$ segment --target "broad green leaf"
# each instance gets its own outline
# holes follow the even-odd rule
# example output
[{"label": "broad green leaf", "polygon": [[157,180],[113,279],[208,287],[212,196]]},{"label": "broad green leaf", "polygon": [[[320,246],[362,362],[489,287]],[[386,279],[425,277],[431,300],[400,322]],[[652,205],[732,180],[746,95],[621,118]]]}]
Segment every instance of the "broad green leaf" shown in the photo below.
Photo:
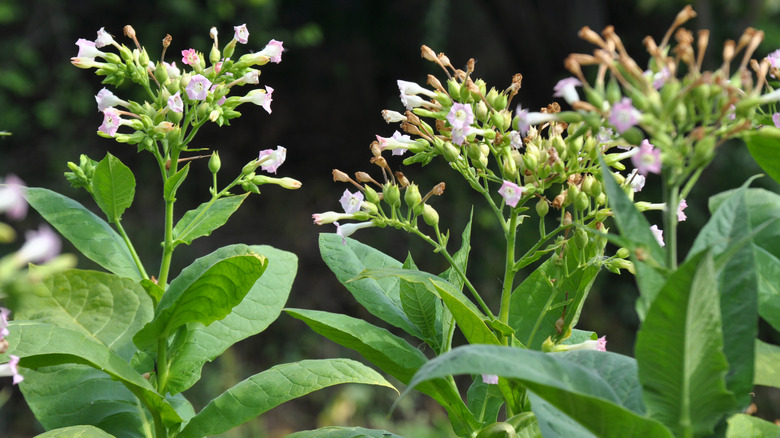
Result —
[{"label": "broad green leaf", "polygon": [[[297,258],[295,254],[268,246],[258,246],[231,245],[222,248],[198,260],[185,270],[195,273],[203,270],[218,260],[237,255],[243,255],[250,251],[268,258],[268,265],[262,276],[257,280],[241,302],[224,319],[216,321],[206,327],[196,324],[189,326],[178,348],[171,359],[168,390],[175,394],[188,388],[198,381],[203,365],[223,353],[228,347],[241,340],[261,332],[277,319],[288,298],[297,270]],[[184,270],[179,277],[186,274]]]},{"label": "broad green leaf", "polygon": [[[623,190],[617,183],[611,173],[605,172],[608,176],[602,177],[604,189],[608,197],[610,207],[614,210],[614,216],[623,241],[630,251],[631,259],[635,266],[637,283],[641,294],[636,304],[636,308],[639,318],[643,320],[648,309],[665,281],[666,274],[661,269],[666,265],[665,252],[660,246],[650,230],[650,225],[643,215],[639,212]],[[599,161],[603,169],[609,169],[600,154]],[[642,254],[641,261],[637,256],[637,251]]]},{"label": "broad green leaf", "polygon": [[54,274],[45,280],[45,286],[39,294],[28,294],[21,296],[16,315],[18,319],[47,323],[78,332],[95,341],[103,344],[129,362],[136,350],[131,339],[133,335],[152,319],[153,309],[151,301],[141,286],[135,281],[103,272],[73,269]]},{"label": "broad green leaf", "polygon": [[442,278],[425,272],[393,268],[368,269],[360,273],[355,279],[371,278],[376,280],[380,280],[390,277],[396,277],[407,282],[420,285],[433,294],[439,297],[452,314],[464,335],[470,343],[483,343],[499,345],[499,341],[487,325],[485,315],[459,290]]},{"label": "broad green leaf", "polygon": [[175,193],[186,178],[188,174],[190,166],[190,163],[188,162],[180,169],[173,175],[166,179],[164,186],[164,199],[172,201],[175,201]]},{"label": "broad green leaf", "polygon": [[[730,257],[719,272],[718,287],[721,314],[724,352],[730,369],[726,377],[727,388],[737,396],[740,406],[745,407],[749,404],[753,384],[754,358],[754,345],[752,341],[757,335],[757,317],[747,317],[758,313],[758,297],[756,292],[758,279],[756,273],[754,252],[751,243],[740,247]],[[699,233],[689,254],[696,254],[709,249],[714,256],[727,253],[730,249],[729,243],[736,242],[750,232],[749,215],[745,202],[745,188],[749,181],[740,189],[735,191],[718,209]]]},{"label": "broad green leaf", "polygon": [[723,338],[716,272],[711,254],[707,252],[702,252],[690,258],[671,274],[649,309],[636,341],[636,356],[648,414],[668,426],[677,436],[711,434],[715,425],[728,413],[737,407],[735,395],[727,390],[725,376],[729,368],[723,350]]},{"label": "broad green leaf", "polygon": [[82,333],[48,324],[25,321],[21,322],[14,321],[9,326],[9,350],[21,358],[20,366],[35,369],[64,364],[84,364],[104,372],[121,383],[148,406],[159,411],[162,419],[168,425],[180,423],[182,420],[167,400],[155,391],[148,380],[130,366],[128,362],[101,343],[86,336]]},{"label": "broad green leaf", "polygon": [[735,414],[728,419],[728,427],[726,433],[726,438],[761,438],[776,437],[780,436],[780,426],[762,419],[744,414]]},{"label": "broad green leaf", "polygon": [[[304,322],[317,333],[345,347],[355,350],[371,363],[403,383],[408,384],[414,374],[427,360],[423,354],[404,340],[379,327],[373,325],[363,320],[344,315],[313,310],[297,309],[284,309],[288,314]],[[460,397],[456,389],[447,380],[440,379],[420,384],[417,389],[435,399],[449,412],[453,427],[467,428],[467,425],[474,426],[478,423]]]},{"label": "broad green leaf", "polygon": [[108,152],[104,159],[97,164],[92,182],[92,193],[93,197],[110,222],[115,223],[119,222],[124,211],[132,204],[135,192],[135,179],[131,170],[118,159]]},{"label": "broad green leaf", "polygon": [[368,278],[354,281],[350,281],[366,269],[399,268],[403,265],[400,262],[369,246],[361,243],[353,239],[347,238],[345,245],[341,237],[336,234],[321,233],[319,237],[319,245],[323,260],[334,273],[339,281],[349,290],[357,301],[369,312],[385,322],[401,329],[418,338],[422,338],[422,332],[409,320],[404,311],[400,299],[399,284],[400,280],[395,277],[386,277],[379,280]]},{"label": "broad green leaf", "polygon": [[26,188],[25,197],[29,204],[50,224],[56,229],[85,256],[107,270],[121,277],[125,277],[140,281],[143,277],[136,266],[132,256],[120,235],[113,230],[110,225],[77,202],[65,196],[43,188]]},{"label": "broad green leaf", "polygon": [[178,221],[173,230],[173,238],[175,246],[182,243],[189,245],[194,239],[205,236],[209,236],[211,232],[225,224],[231,215],[234,213],[250,193],[220,198],[215,201],[209,201],[202,204],[195,209],[186,212],[182,218]]},{"label": "broad green leaf", "polygon": [[[467,270],[469,253],[471,248],[470,244],[473,215],[473,206],[472,208],[468,222],[462,233],[462,240],[460,249],[453,254],[452,258],[461,272],[465,274]],[[464,280],[452,266],[439,276],[455,286],[458,290],[462,290],[465,282]]]},{"label": "broad green leaf", "polygon": [[[653,437],[672,437],[671,433],[662,424],[632,411],[621,404],[623,390],[619,389],[606,377],[593,372],[592,368],[578,364],[565,355],[548,353],[509,347],[486,345],[469,345],[457,348],[430,361],[419,370],[404,393],[419,383],[430,379],[463,374],[496,374],[506,379],[514,379],[599,437],[623,437],[630,436]],[[609,367],[616,370],[634,361],[630,358],[606,352],[589,351],[580,353],[596,355],[593,363],[618,362]]]},{"label": "broad green leaf", "polygon": [[157,308],[154,320],[148,324],[135,336],[134,340],[140,349],[145,349],[151,346],[159,339],[166,339],[178,328],[189,323],[200,323],[206,326],[225,317],[238,305],[267,267],[267,258],[251,253],[219,260],[191,281],[189,275],[181,281],[173,280]]},{"label": "broad green leaf", "polygon": [[314,430],[302,431],[287,435],[287,438],[403,438],[403,437],[384,430],[369,429],[358,427],[341,427],[331,426]]},{"label": "broad green leaf", "polygon": [[154,429],[151,416],[145,415],[144,410],[138,399],[121,383],[112,379],[109,375],[90,366],[69,363],[61,365],[43,367],[36,369],[21,369],[25,379],[19,386],[30,409],[46,430],[82,425],[93,425],[119,438],[146,438],[144,431]]},{"label": "broad green leaf", "polygon": [[772,178],[776,181],[780,183],[780,129],[770,126],[765,126],[757,130],[750,130],[742,137],[746,144],[750,153],[762,169]]},{"label": "broad green leaf", "polygon": [[422,339],[432,347],[434,351],[438,351],[441,344],[441,317],[442,307],[440,299],[434,294],[429,291],[423,284],[415,283],[401,279],[399,286],[399,291],[402,307],[410,321],[417,326],[423,336]]},{"label": "broad green leaf", "polygon": [[339,384],[350,383],[361,383],[395,388],[376,372],[358,362],[347,359],[325,359],[321,360],[306,360],[294,363],[278,365],[251,377],[237,384],[213,400],[186,424],[177,438],[198,438],[227,431],[285,402],[302,396],[314,391]]},{"label": "broad green leaf", "polygon": [[601,257],[581,262],[579,251],[570,251],[565,259],[567,266],[556,263],[557,255],[552,256],[531,273],[513,292],[510,301],[509,324],[515,331],[515,337],[530,349],[539,350],[546,338],[559,336],[555,325],[559,318],[564,317],[564,331],[576,325],[583,305],[600,269]]},{"label": "broad green leaf", "polygon": [[70,427],[60,428],[37,435],[36,438],[114,438],[114,436],[100,429],[93,426],[72,426]]},{"label": "broad green leaf", "polygon": [[[528,397],[537,420],[537,426],[541,436],[545,438],[568,438],[572,437],[581,438],[598,438],[593,433],[567,415],[562,411],[533,392],[529,392]],[[540,437],[538,435],[533,438]]]},{"label": "broad green leaf", "polygon": [[481,375],[477,375],[467,391],[467,403],[471,411],[481,415],[478,419],[484,424],[491,424],[497,421],[499,411],[504,403],[503,397],[498,385],[485,383]]},{"label": "broad green leaf", "polygon": [[780,368],[777,366],[780,361],[780,347],[760,341],[756,338],[755,345],[755,366],[754,383],[757,385],[769,386],[777,388],[780,388]]}]

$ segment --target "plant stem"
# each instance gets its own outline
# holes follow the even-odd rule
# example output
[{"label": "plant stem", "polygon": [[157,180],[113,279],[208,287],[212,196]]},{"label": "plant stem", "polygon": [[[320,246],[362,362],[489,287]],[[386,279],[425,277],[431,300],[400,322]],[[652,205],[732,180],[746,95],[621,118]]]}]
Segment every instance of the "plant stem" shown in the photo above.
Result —
[{"label": "plant stem", "polygon": [[677,210],[679,202],[679,185],[668,185],[664,182],[666,209],[664,212],[664,226],[665,238],[664,240],[667,252],[667,267],[672,270],[677,269],[677,241],[676,237],[677,219]]},{"label": "plant stem", "polygon": [[115,224],[126,245],[130,251],[133,259],[139,271],[144,279],[148,279],[149,277],[145,270],[141,261],[133,245],[122,226],[120,221],[116,221]]},{"label": "plant stem", "polygon": [[[505,269],[504,278],[501,296],[501,302],[499,312],[499,320],[508,325],[510,303],[511,295],[516,272],[514,268],[515,260],[515,246],[517,222],[517,214],[516,210],[512,209],[510,215],[508,226],[505,233],[506,245],[506,252]],[[505,339],[507,343],[509,339]]]}]

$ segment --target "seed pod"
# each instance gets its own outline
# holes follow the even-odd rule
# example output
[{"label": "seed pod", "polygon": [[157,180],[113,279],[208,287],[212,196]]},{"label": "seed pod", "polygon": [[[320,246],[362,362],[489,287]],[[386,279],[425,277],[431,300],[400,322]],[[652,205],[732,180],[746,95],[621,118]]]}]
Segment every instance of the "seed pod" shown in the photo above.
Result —
[{"label": "seed pod", "polygon": [[539,201],[536,205],[536,211],[538,215],[542,218],[543,218],[548,214],[549,210],[549,205],[546,199],[543,198],[539,200]]},{"label": "seed pod", "polygon": [[439,221],[439,216],[435,209],[428,204],[424,204],[422,216],[427,225],[436,226]]},{"label": "seed pod", "polygon": [[419,203],[421,202],[421,195],[418,186],[412,182],[405,190],[404,197],[405,202],[408,207],[413,208]]},{"label": "seed pod", "polygon": [[383,198],[387,204],[394,208],[398,208],[400,205],[400,191],[397,185],[388,183],[383,188]]}]

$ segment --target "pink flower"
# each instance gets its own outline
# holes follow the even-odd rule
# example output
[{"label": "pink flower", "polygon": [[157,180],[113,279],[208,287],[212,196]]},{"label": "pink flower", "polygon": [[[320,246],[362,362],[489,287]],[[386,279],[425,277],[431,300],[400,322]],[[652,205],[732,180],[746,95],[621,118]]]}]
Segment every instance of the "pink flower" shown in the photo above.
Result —
[{"label": "pink flower", "polygon": [[281,56],[284,50],[283,42],[272,39],[259,53],[260,55],[268,57],[270,60],[270,62],[277,63],[281,63]]},{"label": "pink flower", "polygon": [[471,134],[473,129],[469,126],[466,126],[462,128],[453,127],[451,134],[452,138],[452,142],[458,145],[463,145],[467,137]]},{"label": "pink flower", "polygon": [[[770,67],[773,68],[780,68],[780,49],[778,49],[768,55],[767,55],[766,59],[770,62]],[[775,77],[774,75],[770,73],[770,76],[774,78]]]},{"label": "pink flower", "polygon": [[660,155],[660,150],[656,148],[645,138],[640,145],[639,152],[632,156],[631,160],[640,175],[646,175],[649,173],[660,174],[662,165]]},{"label": "pink flower", "polygon": [[555,346],[554,351],[558,352],[563,351],[591,350],[606,352],[606,338],[607,337],[603,336],[595,340],[590,339],[577,344],[563,345],[559,345]]},{"label": "pink flower", "polygon": [[481,374],[483,383],[488,384],[498,384],[498,376],[494,374]]},{"label": "pink flower", "polygon": [[328,211],[326,212],[313,214],[312,216],[313,220],[316,225],[320,225],[332,223],[344,219],[354,219],[354,214],[339,213],[332,211]]},{"label": "pink flower", "polygon": [[42,225],[38,231],[29,231],[25,234],[26,240],[20,249],[14,256],[16,262],[20,265],[24,265],[28,263],[43,263],[55,257],[60,252],[61,244],[60,239],[54,231],[46,225]]},{"label": "pink flower", "polygon": [[106,88],[102,88],[99,92],[95,97],[99,111],[103,111],[104,109],[118,105],[127,105],[127,102],[119,98]]},{"label": "pink flower", "polygon": [[173,112],[178,113],[183,113],[184,106],[183,102],[181,98],[180,91],[177,91],[176,93],[168,98],[167,105],[169,109]]},{"label": "pink flower", "polygon": [[195,50],[191,48],[186,50],[182,50],[182,62],[187,65],[193,66],[198,65],[200,61],[199,56]]},{"label": "pink flower", "polygon": [[522,148],[523,144],[523,137],[518,131],[514,130],[509,132],[510,144],[510,146],[514,149],[518,150]]},{"label": "pink flower", "polygon": [[282,165],[286,158],[286,148],[278,145],[276,150],[268,149],[259,152],[259,159],[261,162],[261,168],[270,173],[276,173],[278,167]]},{"label": "pink flower", "polygon": [[504,199],[508,206],[515,207],[521,198],[524,190],[524,188],[519,186],[516,184],[509,181],[504,180],[502,185],[498,192]]},{"label": "pink flower", "polygon": [[186,86],[185,90],[190,100],[205,100],[208,95],[208,91],[212,84],[206,77],[200,74],[197,74],[191,78],[190,82]]},{"label": "pink flower", "polygon": [[398,112],[390,110],[382,110],[381,114],[386,123],[395,123],[407,121],[407,117],[404,115]]},{"label": "pink flower", "polygon": [[683,212],[684,209],[688,207],[686,200],[682,199],[679,203],[677,210],[678,223],[684,221],[688,218],[687,217]]},{"label": "pink flower", "polygon": [[660,71],[655,73],[650,70],[646,70],[643,75],[650,80],[652,80],[652,85],[654,89],[659,90],[672,75],[667,67],[663,67]]},{"label": "pink flower", "polygon": [[242,103],[250,102],[262,107],[271,115],[272,92],[273,94],[274,89],[267,85],[265,90],[260,89],[256,89],[252,90],[246,95],[238,99]]},{"label": "pink flower", "polygon": [[580,86],[583,84],[576,78],[572,77],[568,77],[559,81],[554,87],[554,97],[562,97],[571,105],[572,103],[580,100],[577,92],[575,89],[576,86]]},{"label": "pink flower", "polygon": [[19,356],[13,355],[9,355],[9,362],[0,365],[0,376],[8,377],[13,376],[13,384],[16,385],[23,381],[24,377],[19,373],[17,367],[20,360]]},{"label": "pink flower", "polygon": [[245,45],[248,41],[249,32],[245,24],[243,24],[239,26],[234,26],[235,33],[234,37],[238,42]]},{"label": "pink flower", "polygon": [[364,195],[359,191],[357,191],[353,194],[346,188],[343,195],[340,199],[340,203],[346,213],[351,214],[356,212],[360,210],[362,203],[364,199]]},{"label": "pink flower", "polygon": [[638,110],[633,106],[630,98],[624,97],[621,101],[614,104],[609,119],[610,123],[616,128],[619,133],[623,133],[638,123],[640,114]]},{"label": "pink flower", "polygon": [[629,182],[630,186],[634,192],[640,192],[644,186],[647,178],[643,175],[638,174],[638,170],[635,169],[628,175],[627,179]]},{"label": "pink flower", "polygon": [[773,123],[776,128],[780,128],[780,111],[779,113],[775,113],[772,115],[772,119]]},{"label": "pink flower", "polygon": [[461,129],[465,130],[466,128],[470,127],[474,120],[473,111],[471,105],[469,105],[458,103],[454,103],[446,117],[453,129]]},{"label": "pink flower", "polygon": [[120,117],[120,112],[112,107],[103,109],[104,118],[103,123],[99,126],[98,130],[111,137],[115,136],[119,126],[127,123],[126,121]]},{"label": "pink flower", "polygon": [[76,44],[79,48],[79,51],[77,55],[78,58],[89,58],[93,60],[96,57],[104,57],[105,53],[97,49],[96,44],[92,41],[84,39],[78,39]]},{"label": "pink flower", "polygon": [[116,43],[112,36],[101,27],[97,34],[97,38],[95,41],[95,47],[100,48],[110,44],[116,44]]},{"label": "pink flower", "polygon": [[355,232],[360,229],[367,228],[376,226],[372,221],[365,221],[367,222],[354,223],[350,223],[342,226],[338,222],[334,222],[337,228],[337,234],[342,237],[342,244],[346,244],[346,237],[351,236]]},{"label": "pink flower", "polygon": [[5,212],[9,218],[16,220],[20,220],[25,217],[28,209],[28,205],[23,195],[24,182],[12,173],[6,177],[4,185],[0,185],[0,212]]},{"label": "pink flower", "polygon": [[175,62],[168,63],[168,62],[163,61],[163,65],[165,68],[167,72],[168,76],[171,80],[175,80],[179,78],[181,74],[180,70],[176,67]]},{"label": "pink flower", "polygon": [[387,138],[376,135],[376,138],[379,144],[381,150],[391,150],[393,155],[403,155],[409,147],[416,144],[416,142],[410,138],[410,136],[402,134],[398,131],[395,131],[392,137]]},{"label": "pink flower", "polygon": [[10,315],[10,310],[6,308],[0,307],[0,341],[4,340],[5,337],[9,335],[8,326],[8,318]]},{"label": "pink flower", "polygon": [[663,231],[659,229],[657,225],[651,225],[650,229],[656,239],[658,243],[661,247],[664,247],[665,245],[663,238]]}]

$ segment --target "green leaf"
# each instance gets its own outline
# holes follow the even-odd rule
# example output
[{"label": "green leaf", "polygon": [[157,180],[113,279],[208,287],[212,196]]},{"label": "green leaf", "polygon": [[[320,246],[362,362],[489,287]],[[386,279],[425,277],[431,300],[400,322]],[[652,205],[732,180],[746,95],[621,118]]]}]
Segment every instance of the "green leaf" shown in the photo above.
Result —
[{"label": "green leaf", "polygon": [[206,327],[196,324],[189,326],[172,358],[169,371],[168,390],[174,394],[189,388],[199,380],[202,367],[206,362],[214,359],[236,342],[261,332],[277,319],[288,298],[297,270],[297,255],[265,245],[258,246],[231,245],[219,249],[211,254],[197,260],[178,276],[185,275],[185,271],[194,275],[221,259],[253,252],[262,255],[268,259],[267,268],[261,277],[256,281],[244,298],[224,319],[216,321]]},{"label": "green leaf", "polygon": [[752,178],[722,203],[699,233],[689,253],[694,254],[710,248],[713,256],[729,257],[719,272],[718,283],[723,339],[723,349],[730,369],[726,377],[727,389],[735,394],[740,409],[746,408],[750,404],[753,385],[754,361],[754,339],[758,332],[757,316],[759,308],[758,292],[760,274],[756,267],[761,249],[749,242],[743,243],[753,231],[750,217],[752,213],[745,202],[746,188]]},{"label": "green leaf", "polygon": [[347,359],[325,359],[321,360],[307,360],[294,363],[278,365],[251,377],[237,384],[213,400],[186,424],[178,438],[195,438],[225,432],[283,403],[320,389],[343,383],[358,383],[382,386],[395,389],[381,375],[358,362]]},{"label": "green leaf", "polygon": [[422,335],[422,339],[436,351],[439,351],[441,343],[441,327],[442,307],[441,302],[437,296],[429,291],[423,284],[415,283],[401,279],[399,287],[399,291],[402,307],[410,321],[417,326]]},{"label": "green leaf", "polygon": [[[313,310],[297,309],[284,309],[288,314],[304,322],[317,333],[343,346],[354,350],[361,354],[365,359],[403,383],[408,384],[414,374],[427,360],[423,354],[404,340],[379,327],[373,325],[363,320],[343,315]],[[465,429],[478,423],[460,397],[456,388],[444,379],[421,383],[417,389],[433,398],[447,410],[454,427]]]},{"label": "green leaf", "polygon": [[497,420],[500,408],[505,403],[498,385],[485,383],[481,375],[475,377],[467,392],[467,403],[471,412],[481,414],[479,419],[484,425],[495,423]]},{"label": "green leaf", "polygon": [[141,286],[135,281],[103,272],[73,269],[53,274],[45,280],[41,293],[21,295],[16,314],[17,319],[47,323],[78,332],[106,346],[129,362],[136,350],[131,338],[144,324],[152,319],[153,309],[151,301]]},{"label": "green leaf", "polygon": [[83,425],[93,425],[117,437],[126,438],[146,438],[145,430],[153,430],[153,426],[151,416],[141,415],[140,404],[137,398],[121,383],[112,379],[109,375],[90,366],[74,364],[55,365],[36,369],[22,369],[25,379],[19,386],[30,409],[45,429],[52,429]]},{"label": "green leaf", "polygon": [[225,224],[229,218],[239,207],[249,194],[248,193],[220,198],[215,201],[209,201],[202,204],[195,209],[186,212],[182,218],[178,221],[173,230],[173,238],[175,246],[182,243],[189,245],[194,239],[205,236],[209,236],[211,232]]},{"label": "green leaf", "polygon": [[21,358],[20,366],[34,369],[64,364],[79,364],[88,365],[107,374],[120,382],[146,405],[159,412],[164,422],[169,425],[180,423],[182,420],[167,400],[157,393],[148,381],[122,358],[98,341],[86,336],[82,333],[49,324],[25,321],[19,322],[14,321],[9,326],[9,350]]},{"label": "green leaf", "polygon": [[[647,311],[659,290],[664,284],[666,275],[663,270],[666,263],[665,252],[659,245],[650,229],[650,225],[643,215],[639,212],[623,190],[617,183],[611,173],[605,172],[608,176],[602,177],[604,188],[609,200],[609,205],[614,211],[614,217],[620,232],[623,243],[630,250],[631,258],[636,270],[636,278],[641,294],[636,304],[636,308],[639,318],[643,320]],[[600,154],[599,159],[602,169],[609,169]],[[637,250],[642,255],[641,260],[637,257]]]},{"label": "green leaf", "polygon": [[777,182],[780,182],[780,129],[770,126],[765,126],[759,129],[747,131],[742,137],[746,144],[750,153],[762,169],[772,178]]},{"label": "green leaf", "polygon": [[757,438],[776,437],[780,436],[780,426],[762,419],[744,414],[735,414],[728,419],[728,427],[726,433],[726,438]]},{"label": "green leaf", "polygon": [[250,252],[249,254],[231,257],[218,261],[194,278],[189,275],[191,271],[180,281],[176,279],[171,283],[157,308],[154,320],[146,325],[133,339],[140,349],[150,348],[158,339],[166,339],[177,329],[185,324],[198,322],[206,326],[225,317],[238,305],[267,267],[267,258]]},{"label": "green leaf", "polygon": [[[543,263],[533,272],[514,290],[510,299],[509,324],[515,331],[515,337],[530,349],[540,350],[543,342],[549,337],[559,337],[556,327],[557,320],[564,316],[564,333],[577,323],[582,307],[600,269],[601,257],[581,262],[579,251],[570,251],[565,258],[566,265],[556,263],[557,255],[554,255]],[[567,310],[564,315],[564,305]]]},{"label": "green leaf", "polygon": [[[473,214],[473,206],[472,208],[468,222],[462,233],[462,240],[460,249],[453,254],[452,257],[461,272],[466,273],[467,271],[469,253],[471,248],[470,243]],[[465,283],[464,279],[460,276],[454,268],[450,267],[443,273],[440,276],[455,286],[458,290],[462,290]]]},{"label": "green leaf", "polygon": [[535,438],[541,437],[548,438],[568,438],[572,437],[581,438],[598,438],[593,433],[567,415],[562,411],[533,392],[529,392],[528,397],[537,420],[538,429],[541,435],[532,436]]},{"label": "green leaf", "polygon": [[[486,345],[469,345],[457,348],[430,361],[420,369],[410,383],[404,394],[419,383],[430,379],[462,374],[496,374],[506,379],[514,379],[560,410],[599,437],[622,437],[631,436],[654,437],[672,437],[671,433],[661,424],[629,409],[621,404],[625,392],[612,382],[607,372],[603,375],[593,372],[592,368],[578,364],[573,360],[567,359],[568,355],[543,353],[535,351],[509,347]],[[609,364],[608,369],[618,373],[630,373],[633,359],[607,352],[583,351],[578,353],[595,355],[592,363]]]},{"label": "green leaf", "polygon": [[313,430],[301,431],[287,435],[287,438],[403,438],[403,437],[384,430],[369,429],[358,427],[344,427],[330,426]]},{"label": "green leaf", "polygon": [[501,344],[486,323],[486,317],[463,293],[445,280],[432,274],[420,271],[392,268],[368,269],[360,273],[355,279],[371,278],[377,280],[395,277],[408,282],[420,285],[431,293],[441,298],[445,306],[449,309],[467,340],[471,343]]},{"label": "green leaf", "polygon": [[180,169],[173,175],[166,179],[164,186],[164,199],[171,201],[175,201],[175,193],[186,178],[188,174],[190,166],[190,163],[188,162]]},{"label": "green leaf", "polygon": [[322,258],[337,278],[352,294],[357,301],[369,312],[387,323],[399,328],[420,339],[423,337],[420,331],[409,319],[406,315],[401,304],[399,288],[400,280],[396,277],[387,276],[379,280],[364,278],[360,280],[350,281],[366,269],[401,268],[402,264],[398,261],[371,247],[349,238],[346,239],[346,244],[342,244],[342,238],[336,234],[321,233],[319,237],[319,244]]},{"label": "green leaf", "polygon": [[760,341],[756,338],[755,345],[755,365],[754,384],[773,387],[780,388],[780,369],[777,365],[780,361],[780,347]]},{"label": "green leaf", "polygon": [[93,426],[73,426],[69,427],[55,429],[36,436],[36,438],[114,438],[114,436],[100,429]]},{"label": "green leaf", "polygon": [[25,197],[29,204],[50,224],[56,229],[85,256],[109,271],[121,277],[126,277],[140,282],[143,278],[136,265],[131,254],[120,235],[113,230],[110,225],[77,202],[69,198],[52,191],[41,188],[26,188]]},{"label": "green leaf", "polygon": [[644,389],[644,399],[650,416],[662,422],[675,432],[676,436],[710,434],[722,417],[736,408],[736,398],[726,388],[725,376],[729,368],[723,350],[723,334],[721,330],[720,302],[716,283],[717,275],[711,253],[703,252],[690,258],[671,274],[648,311],[644,322],[638,333],[635,353],[639,369],[639,377]]},{"label": "green leaf", "polygon": [[96,202],[110,222],[118,223],[124,211],[132,204],[135,192],[135,179],[131,170],[118,159],[108,152],[104,159],[97,164],[92,182],[92,194]]}]

